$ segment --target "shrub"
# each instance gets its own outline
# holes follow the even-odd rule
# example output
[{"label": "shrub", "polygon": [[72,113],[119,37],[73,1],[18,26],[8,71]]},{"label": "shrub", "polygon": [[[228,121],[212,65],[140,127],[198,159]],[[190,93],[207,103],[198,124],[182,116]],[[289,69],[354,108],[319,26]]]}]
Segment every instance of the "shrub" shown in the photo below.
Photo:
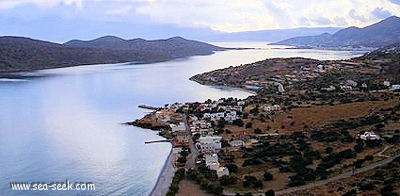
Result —
[{"label": "shrub", "polygon": [[245,187],[252,188],[262,188],[263,186],[263,185],[262,181],[258,180],[256,177],[252,176],[245,176],[245,178],[243,182],[243,186]]},{"label": "shrub", "polygon": [[186,157],[181,156],[181,157],[178,158],[177,161],[179,163],[185,164],[186,162]]},{"label": "shrub", "polygon": [[219,180],[219,181],[222,186],[226,186],[236,184],[237,180],[238,179],[234,176],[230,175],[226,175],[222,176]]},{"label": "shrub", "polygon": [[227,164],[226,167],[228,168],[229,172],[233,173],[237,173],[238,169],[238,166],[235,164]]},{"label": "shrub", "polygon": [[248,122],[248,124],[247,122],[245,127],[248,128],[252,128],[252,122]]},{"label": "shrub", "polygon": [[265,172],[264,175],[264,181],[269,181],[273,180],[273,175],[269,172]]},{"label": "shrub", "polygon": [[241,119],[237,119],[233,121],[232,124],[240,127],[243,127],[244,123]]},{"label": "shrub", "polygon": [[269,190],[266,192],[265,191],[265,196],[275,196],[275,194],[274,190],[271,189]]},{"label": "shrub", "polygon": [[262,130],[258,128],[257,127],[254,131],[255,134],[261,134],[262,132]]}]

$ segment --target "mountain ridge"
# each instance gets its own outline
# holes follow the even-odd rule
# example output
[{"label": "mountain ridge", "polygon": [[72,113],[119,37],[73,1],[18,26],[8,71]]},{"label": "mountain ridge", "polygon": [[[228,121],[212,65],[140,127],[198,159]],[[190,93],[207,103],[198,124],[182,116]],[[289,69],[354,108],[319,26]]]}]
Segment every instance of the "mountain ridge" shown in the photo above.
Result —
[{"label": "mountain ridge", "polygon": [[358,48],[363,47],[376,48],[383,47],[395,43],[400,42],[400,18],[396,16],[392,16],[381,21],[363,28],[355,27],[354,26],[343,29],[331,35],[322,34],[317,36],[310,36],[296,37],[274,43],[272,44],[283,45],[288,45],[300,47],[311,47],[316,48],[323,47],[345,47]]},{"label": "mountain ridge", "polygon": [[56,68],[72,66],[94,64],[132,62],[147,63],[158,62],[197,55],[207,55],[212,54],[216,51],[227,49],[202,42],[189,40],[179,37],[174,37],[162,40],[151,40],[137,39],[127,40],[113,36],[105,36],[88,41],[74,40],[69,41],[63,44],[54,43],[46,41],[32,39],[25,37],[5,36],[0,38],[0,72],[7,72],[28,71],[52,68]]}]

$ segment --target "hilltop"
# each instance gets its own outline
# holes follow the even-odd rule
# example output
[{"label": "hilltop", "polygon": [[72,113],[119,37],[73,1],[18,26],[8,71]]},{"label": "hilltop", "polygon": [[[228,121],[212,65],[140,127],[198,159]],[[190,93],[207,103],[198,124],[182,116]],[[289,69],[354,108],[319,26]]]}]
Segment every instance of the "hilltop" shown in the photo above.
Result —
[{"label": "hilltop", "polygon": [[186,39],[179,37],[175,37],[163,40],[147,40],[141,39],[125,40],[121,38],[110,36],[103,37],[88,41],[76,40],[72,40],[63,44],[54,43],[40,40],[35,40],[30,38],[5,36],[0,38],[0,72],[5,72],[26,71],[82,65],[109,63],[134,62],[145,63],[158,62],[196,55],[207,55],[211,54],[215,51],[226,49],[205,43]]},{"label": "hilltop", "polygon": [[354,27],[350,27],[340,30],[333,34],[326,33],[316,36],[310,36],[296,37],[278,42],[274,43],[280,45],[288,45],[300,47],[325,48],[365,48],[363,47],[372,48],[377,48],[396,43],[400,41],[400,18],[396,16],[392,16],[379,22],[363,28]]}]

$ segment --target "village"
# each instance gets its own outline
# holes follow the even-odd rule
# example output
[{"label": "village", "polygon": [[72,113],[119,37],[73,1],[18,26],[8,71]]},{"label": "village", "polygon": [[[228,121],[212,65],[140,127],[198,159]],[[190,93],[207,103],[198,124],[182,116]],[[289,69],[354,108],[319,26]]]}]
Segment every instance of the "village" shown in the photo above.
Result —
[{"label": "village", "polygon": [[[218,182],[220,190],[236,192],[240,192],[269,189],[273,186],[275,190],[306,184],[318,179],[324,179],[352,169],[376,162],[397,152],[400,148],[392,145],[400,141],[399,125],[400,108],[398,94],[392,100],[371,102],[367,104],[375,111],[358,109],[359,119],[350,112],[346,118],[342,114],[337,117],[326,117],[325,126],[317,126],[320,122],[316,123],[298,120],[301,126],[294,125],[297,120],[294,111],[306,110],[310,107],[299,107],[289,110],[284,103],[275,102],[265,103],[265,99],[251,98],[240,100],[230,98],[213,101],[209,100],[203,103],[176,103],[160,108],[151,114],[152,119],[165,127],[160,134],[170,138],[174,148],[176,168],[185,168],[186,172],[202,167],[216,174],[208,180],[199,181],[200,185],[207,187],[206,184]],[[324,163],[324,157],[335,156],[335,154],[346,153],[349,160],[337,160],[337,163]],[[306,168],[313,170],[309,175],[313,177],[302,179],[290,178],[295,174]],[[379,118],[372,124],[360,124],[352,129],[347,125],[357,122],[363,122],[364,118],[372,119]],[[390,119],[388,115],[374,113],[381,110],[398,114]],[[323,108],[320,113],[312,114],[318,116],[323,115],[335,110],[327,107],[325,112]],[[297,168],[294,156],[305,166]],[[355,103],[351,108],[363,107],[363,103]],[[261,185],[266,178],[269,186]],[[385,93],[397,93],[389,89]],[[388,125],[381,127],[381,121]],[[281,155],[275,153],[284,150]],[[272,177],[264,178],[265,174]],[[386,127],[391,127],[389,131]]]},{"label": "village", "polygon": [[[270,59],[252,64],[224,69],[194,76],[192,79],[202,84],[233,86],[256,91],[255,95],[242,100],[234,98],[222,98],[218,100],[208,100],[204,102],[167,104],[142,118],[135,121],[133,125],[160,131],[159,134],[171,141],[174,149],[174,165],[177,170],[181,168],[186,177],[178,178],[195,182],[208,194],[225,195],[265,193],[284,193],[292,188],[307,186],[351,172],[355,174],[365,168],[379,165],[381,161],[398,156],[400,139],[400,82],[388,71],[384,74],[386,67],[371,60],[333,61],[322,61],[300,58],[290,59]],[[354,184],[352,186],[344,185],[334,193],[345,194],[359,190],[361,185]],[[179,180],[175,180],[170,187],[170,196],[178,192]],[[376,193],[372,187],[370,194]],[[308,187],[307,192],[315,189]],[[379,183],[373,187],[382,187]],[[320,195],[327,192],[315,192]],[[378,183],[368,181],[369,184]]]}]

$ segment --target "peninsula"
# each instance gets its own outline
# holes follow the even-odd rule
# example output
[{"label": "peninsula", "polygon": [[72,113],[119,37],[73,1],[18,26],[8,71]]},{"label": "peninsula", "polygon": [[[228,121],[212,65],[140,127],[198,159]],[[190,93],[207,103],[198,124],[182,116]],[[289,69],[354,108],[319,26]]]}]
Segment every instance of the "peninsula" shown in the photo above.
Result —
[{"label": "peninsula", "polygon": [[347,60],[338,60],[322,61],[304,58],[270,59],[250,64],[213,71],[193,76],[192,80],[208,85],[220,85],[252,89],[256,94],[245,99],[223,98],[219,100],[207,100],[203,102],[170,104],[156,110],[133,124],[147,128],[160,129],[160,135],[171,139],[176,152],[174,162],[176,172],[167,195],[173,195],[186,188],[179,185],[182,180],[195,182],[206,192],[217,195],[288,194],[314,194],[318,195],[337,194],[341,195],[366,194],[389,194],[400,190],[399,176],[393,174],[399,172],[400,136],[400,44],[395,44],[377,50],[360,57]]}]

